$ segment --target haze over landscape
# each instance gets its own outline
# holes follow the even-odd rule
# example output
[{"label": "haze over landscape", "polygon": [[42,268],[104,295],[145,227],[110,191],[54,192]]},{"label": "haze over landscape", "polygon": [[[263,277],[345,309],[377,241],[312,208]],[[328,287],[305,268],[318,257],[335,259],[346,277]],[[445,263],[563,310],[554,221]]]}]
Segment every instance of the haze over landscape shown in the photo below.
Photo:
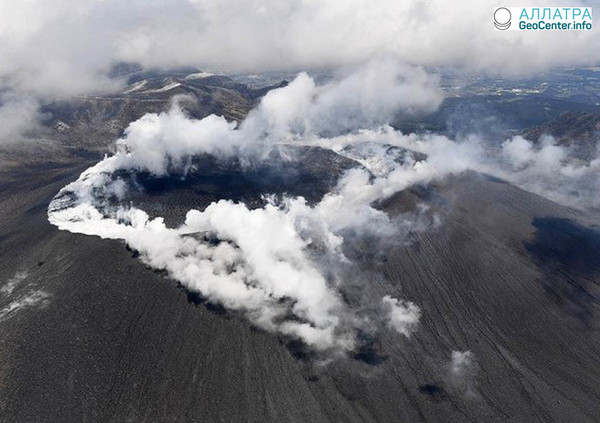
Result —
[{"label": "haze over landscape", "polygon": [[[600,231],[600,36],[596,26],[586,31],[504,31],[493,28],[495,4],[479,0],[453,4],[436,0],[397,2],[151,0],[147,2],[0,0],[0,285],[0,422],[49,421],[383,421],[600,421],[600,336],[598,318]],[[539,11],[559,5],[530,1],[519,4]],[[598,6],[593,0],[570,3],[571,9]]]}]

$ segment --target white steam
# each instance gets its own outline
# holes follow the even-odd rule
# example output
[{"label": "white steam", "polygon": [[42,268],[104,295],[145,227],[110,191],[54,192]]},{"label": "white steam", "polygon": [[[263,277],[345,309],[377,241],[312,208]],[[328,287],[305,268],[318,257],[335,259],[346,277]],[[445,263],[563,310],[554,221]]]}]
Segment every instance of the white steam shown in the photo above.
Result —
[{"label": "white steam", "polygon": [[14,316],[18,312],[22,310],[37,307],[46,307],[49,303],[50,294],[41,290],[34,290],[20,296],[1,309],[0,310],[0,322],[8,319]]},{"label": "white steam", "polygon": [[38,109],[40,104],[34,98],[27,96],[18,96],[13,93],[2,95],[0,92],[0,146],[4,144],[14,144],[23,140],[33,133],[42,130],[42,126],[40,122],[41,116]]},{"label": "white steam", "polygon": [[388,311],[388,323],[389,327],[395,330],[399,333],[409,337],[411,333],[415,330],[421,315],[420,309],[413,303],[396,299],[388,295],[382,298],[382,302]]},{"label": "white steam", "polygon": [[242,125],[244,130],[279,141],[288,136],[303,137],[312,134],[329,136],[348,133],[363,128],[373,128],[389,123],[396,113],[408,114],[418,112],[431,112],[437,109],[443,98],[437,79],[419,68],[408,66],[389,56],[378,57],[338,75],[338,79],[321,86],[316,86],[312,78],[305,73],[301,73],[286,89],[274,90],[268,93],[257,108]]},{"label": "white steam", "polygon": [[477,365],[474,354],[470,351],[453,351],[451,357],[450,363],[448,365],[448,379],[452,388],[462,394],[471,397],[476,396],[476,387]]},{"label": "white steam", "polygon": [[551,136],[542,136],[536,145],[518,136],[502,143],[502,156],[508,162],[509,168],[505,173],[505,178],[527,190],[534,192],[558,202],[582,209],[600,209],[600,199],[597,194],[600,189],[600,159],[597,155],[588,162],[573,159],[569,157],[569,148],[558,144]]},{"label": "white steam", "polygon": [[12,317],[17,313],[23,310],[36,307],[45,307],[49,302],[50,294],[42,290],[36,289],[31,289],[31,284],[25,287],[20,287],[30,274],[26,271],[18,271],[12,278],[8,279],[4,285],[0,289],[0,322],[4,321]]},{"label": "white steam", "polygon": [[[593,156],[586,160],[576,159],[571,156],[571,148],[557,143],[551,136],[543,135],[535,142],[529,141],[520,136],[514,136],[498,146],[479,136],[469,136],[463,139],[454,140],[442,135],[431,134],[419,135],[413,134],[405,135],[388,126],[373,130],[361,130],[357,134],[340,136],[329,139],[312,140],[312,145],[327,146],[337,152],[356,159],[375,174],[387,175],[381,182],[385,185],[396,180],[400,185],[392,184],[392,191],[400,186],[403,180],[409,186],[415,183],[423,183],[467,170],[472,170],[488,174],[508,181],[525,190],[535,193],[564,205],[588,212],[597,212],[600,207],[600,202],[597,193],[600,188],[600,150]],[[427,155],[427,160],[418,162],[406,173],[407,167],[394,168],[394,163],[389,156],[388,145],[400,147]],[[372,155],[365,157],[356,157],[356,149],[349,153],[343,150],[346,146],[371,140],[382,145],[377,155],[375,146],[370,147]],[[384,192],[389,192],[389,188],[384,188]]]},{"label": "white steam", "polygon": [[450,374],[460,377],[464,375],[466,371],[472,367],[473,361],[473,354],[469,351],[453,351],[451,357],[451,361],[449,367]]},{"label": "white steam", "polygon": [[0,289],[0,293],[7,296],[10,296],[15,288],[24,280],[28,277],[28,272],[24,271],[19,271],[3,285]]},{"label": "white steam", "polygon": [[[360,232],[393,230],[388,216],[370,206],[375,190],[365,171],[355,170],[342,179],[338,187],[315,206],[309,206],[303,198],[289,198],[278,204],[271,201],[263,208],[251,210],[245,205],[223,200],[209,205],[204,211],[190,210],[183,225],[174,229],[166,227],[161,218],[151,219],[141,209],[121,207],[112,211],[103,201],[106,185],[110,190],[109,171],[122,154],[116,154],[83,173],[79,180],[65,187],[50,206],[49,221],[64,230],[126,241],[130,247],[140,252],[144,261],[152,267],[165,270],[188,289],[224,306],[228,309],[242,312],[261,328],[298,338],[314,348],[322,350],[347,350],[355,347],[353,331],[367,325],[367,321],[361,321],[343,301],[339,290],[345,282],[337,274],[326,276],[316,252],[330,264],[342,266],[348,263],[341,249],[344,231],[351,229]],[[416,305],[385,297],[383,302],[390,309],[389,325],[408,336],[413,330],[421,313]]]},{"label": "white steam", "polygon": [[[176,105],[169,113],[147,115],[129,126],[124,138],[117,142],[117,153],[84,172],[78,180],[64,188],[49,206],[49,220],[61,229],[107,238],[122,239],[139,252],[147,265],[165,270],[188,289],[232,310],[241,312],[262,328],[296,338],[319,350],[347,350],[355,348],[355,331],[373,324],[368,317],[359,317],[341,297],[345,281],[335,269],[352,266],[342,251],[345,233],[383,235],[395,233],[395,225],[385,213],[372,207],[372,203],[410,185],[432,175],[420,168],[408,152],[389,174],[374,179],[366,169],[355,168],[341,178],[336,188],[315,205],[310,205],[302,198],[269,199],[263,208],[251,210],[246,205],[224,200],[211,204],[203,211],[189,210],[183,226],[168,229],[161,218],[152,219],[143,211],[133,207],[113,206],[109,202],[124,196],[123,182],[112,176],[119,170],[148,171],[155,175],[165,175],[171,170],[186,171],[194,155],[206,153],[221,157],[256,157],[266,146],[282,141],[313,141],[334,117],[349,112],[355,122],[372,123],[379,113],[390,117],[396,109],[415,109],[440,103],[436,85],[418,70],[385,62],[383,66],[389,74],[382,83],[374,81],[371,66],[319,88],[306,74],[302,74],[286,88],[272,91],[240,127],[214,115],[198,121],[187,118]],[[386,297],[383,302],[390,312],[389,324],[407,336],[413,331],[420,315],[417,305]],[[373,110],[362,106],[375,100],[372,96],[384,91],[390,83],[396,95],[406,92],[399,100],[385,102]],[[362,78],[368,84],[370,93],[351,93],[350,107],[346,108],[345,85],[359,85]],[[336,130],[346,131],[351,128],[345,122]],[[419,76],[414,83],[408,81],[415,74]]]},{"label": "white steam", "polygon": [[[372,205],[407,188],[470,169],[499,175],[536,191],[557,175],[568,180],[591,178],[597,183],[596,162],[581,166],[567,165],[561,147],[543,143],[539,148],[518,137],[505,143],[498,155],[490,154],[484,139],[470,138],[458,142],[439,135],[405,135],[384,124],[399,110],[406,112],[436,107],[440,100],[436,83],[420,70],[396,64],[388,59],[380,59],[319,87],[307,74],[300,74],[289,86],[269,92],[258,106],[240,126],[213,115],[199,121],[186,117],[177,105],[168,113],[147,115],[131,124],[117,144],[117,153],[82,173],[79,179],[62,189],[49,206],[49,221],[63,230],[126,241],[150,267],[162,269],[188,289],[247,317],[256,325],[267,330],[295,338],[318,350],[347,351],[357,347],[356,333],[363,329],[376,330],[386,325],[408,337],[415,329],[422,311],[414,303],[389,296],[375,300],[365,298],[356,308],[343,296],[353,264],[344,254],[344,243],[348,236],[384,237],[399,233],[400,222]],[[119,172],[148,172],[157,176],[189,171],[194,155],[210,154],[223,159],[237,157],[242,162],[255,163],[274,144],[314,145],[328,148],[357,161],[357,167],[344,173],[333,190],[314,205],[299,197],[265,197],[266,205],[256,209],[225,199],[211,204],[204,210],[189,210],[183,226],[168,228],[161,217],[151,219],[145,211],[121,204],[129,187],[115,175]],[[387,314],[383,321],[375,321],[375,314],[356,313],[355,308],[372,309],[374,303]],[[378,80],[376,68],[383,69]],[[368,278],[358,283],[366,287]],[[425,153],[425,158],[410,151]]]}]

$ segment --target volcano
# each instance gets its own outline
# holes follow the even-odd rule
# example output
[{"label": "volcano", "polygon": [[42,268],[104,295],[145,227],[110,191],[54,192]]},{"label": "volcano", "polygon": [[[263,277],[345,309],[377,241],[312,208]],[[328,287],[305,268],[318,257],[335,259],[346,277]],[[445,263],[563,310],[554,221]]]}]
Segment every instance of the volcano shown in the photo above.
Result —
[{"label": "volcano", "polygon": [[[600,417],[598,298],[600,231],[595,209],[569,207],[513,185],[527,178],[503,179],[486,171],[453,165],[467,160],[466,147],[441,136],[401,135],[389,127],[335,135],[332,113],[325,114],[329,139],[311,131],[311,120],[289,118],[284,110],[257,102],[268,90],[252,91],[226,78],[195,72],[193,77],[140,75],[118,96],[79,99],[70,105],[53,104],[52,156],[26,149],[2,155],[0,196],[0,420],[8,422],[154,421],[307,421],[442,422],[457,421],[597,421]],[[208,96],[224,117],[208,116],[210,105],[189,103],[168,112],[171,91],[192,96]],[[542,151],[523,140],[513,144],[534,159],[559,148],[545,143]],[[593,159],[587,156],[588,166],[565,168],[585,177],[586,187],[595,185]],[[351,128],[360,109],[351,109],[343,128]],[[279,111],[292,122],[282,135]],[[247,114],[253,104],[259,104],[239,125],[230,122]],[[298,79],[309,89],[315,88],[306,74]],[[90,139],[77,139],[93,127]],[[272,100],[289,92],[277,90]],[[524,173],[539,178],[546,174]]]},{"label": "volcano", "polygon": [[[183,421],[191,418],[212,421],[368,421],[563,420],[591,421],[598,418],[599,372],[594,359],[600,347],[597,324],[598,267],[594,261],[600,251],[600,235],[592,218],[485,175],[468,172],[428,187],[402,191],[378,205],[392,216],[412,209],[416,203],[427,202],[441,217],[440,225],[412,233],[411,242],[389,248],[381,258],[359,257],[359,268],[385,275],[368,283],[366,295],[396,291],[419,304],[424,313],[418,331],[409,339],[385,330],[344,359],[324,365],[299,346],[254,327],[251,323],[217,306],[198,301],[162,274],[144,265],[124,243],[60,231],[48,223],[45,208],[56,192],[84,169],[74,164],[37,167],[4,175],[1,208],[2,280],[9,280],[19,273],[23,276],[11,291],[2,291],[2,379],[0,395],[3,421]],[[173,225],[178,220],[178,207],[203,193],[210,198],[213,189],[233,194],[264,191],[266,180],[230,165],[226,175],[204,159],[203,170],[172,190],[164,179],[147,183],[138,201],[172,208]],[[301,192],[316,200],[349,164],[349,160],[329,152],[305,148],[292,176]],[[37,291],[46,293],[44,303],[23,302]],[[451,352],[469,350],[473,356],[459,356]],[[256,200],[240,194],[239,200]],[[19,300],[22,305],[6,311]]]}]

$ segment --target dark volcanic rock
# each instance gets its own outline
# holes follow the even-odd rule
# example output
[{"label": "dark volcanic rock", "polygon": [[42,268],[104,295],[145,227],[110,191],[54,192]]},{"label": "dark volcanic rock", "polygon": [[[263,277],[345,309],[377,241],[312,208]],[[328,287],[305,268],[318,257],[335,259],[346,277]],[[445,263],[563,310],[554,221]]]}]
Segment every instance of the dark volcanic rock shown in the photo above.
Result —
[{"label": "dark volcanic rock", "polygon": [[332,190],[340,177],[347,170],[360,165],[356,162],[321,147],[289,146],[270,147],[260,158],[251,156],[246,157],[242,163],[239,158],[221,159],[208,155],[194,157],[186,174],[174,172],[167,176],[157,177],[146,172],[121,172],[114,176],[127,182],[129,189],[128,197],[122,202],[132,204],[148,213],[151,217],[162,216],[168,226],[177,226],[183,223],[186,213],[191,209],[203,210],[211,203],[222,199],[243,202],[251,208],[261,207],[266,204],[265,195],[275,195],[280,198],[286,196],[293,197],[302,196],[311,204],[318,202],[324,195]]},{"label": "dark volcanic rock", "polygon": [[[2,309],[29,292],[40,290],[48,294],[48,301],[12,312],[0,320],[0,420],[4,422],[159,421],[315,421],[440,421],[598,421],[600,415],[598,303],[597,267],[570,266],[582,242],[596,253],[596,231],[587,217],[499,181],[469,173],[433,188],[437,193],[415,190],[408,198],[436,199],[443,223],[439,228],[416,234],[415,243],[388,248],[386,261],[360,263],[367,270],[386,276],[363,282],[368,295],[390,294],[416,302],[424,312],[419,330],[409,339],[386,331],[355,356],[322,366],[284,346],[275,336],[254,329],[244,320],[188,301],[186,294],[172,281],[144,266],[122,243],[59,231],[47,222],[46,207],[53,194],[80,173],[82,166],[25,169],[0,186],[0,284],[4,285],[20,271],[27,276],[9,293],[0,293]],[[453,350],[470,350],[476,362],[474,376],[464,379],[451,373],[450,357]],[[563,304],[580,300],[566,286],[575,281],[587,294],[585,318]],[[324,159],[307,167],[327,178],[330,159],[319,150],[313,150],[310,161]],[[391,214],[407,210],[407,193],[397,195],[381,206]]]}]

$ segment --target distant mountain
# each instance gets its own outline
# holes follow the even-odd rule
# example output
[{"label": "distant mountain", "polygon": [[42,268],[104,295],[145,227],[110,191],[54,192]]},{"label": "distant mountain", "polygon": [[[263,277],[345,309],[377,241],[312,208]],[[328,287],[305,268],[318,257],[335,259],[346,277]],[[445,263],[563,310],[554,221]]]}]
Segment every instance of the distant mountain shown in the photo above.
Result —
[{"label": "distant mountain", "polygon": [[544,134],[553,136],[557,140],[559,144],[571,147],[573,150],[573,156],[577,158],[586,160],[596,156],[597,152],[597,145],[600,140],[600,113],[567,112],[555,119],[526,130],[523,135],[526,139],[536,142]]},{"label": "distant mountain", "polygon": [[555,119],[567,112],[586,113],[590,114],[600,113],[600,109],[597,105],[550,97],[543,94],[518,94],[511,93],[499,95],[472,95],[446,98],[437,111],[426,116],[398,116],[393,122],[393,126],[405,132],[422,132],[427,131],[440,132],[452,137],[459,137],[471,134],[483,135],[488,139],[502,141],[507,135],[516,131],[521,131],[536,125],[542,125],[549,120]]},{"label": "distant mountain", "polygon": [[66,100],[56,100],[43,106],[42,111],[48,118],[46,125],[52,129],[49,137],[57,140],[70,147],[104,151],[108,145],[121,136],[128,124],[147,113],[158,113],[169,109],[174,96],[187,96],[191,100],[182,102],[183,107],[192,117],[200,119],[211,114],[220,115],[231,121],[241,121],[254,106],[259,98],[263,96],[271,89],[286,85],[285,81],[275,86],[253,89],[228,77],[199,71],[195,69],[180,69],[167,72],[148,71],[128,73],[119,77],[127,77],[128,83],[121,92],[102,95],[78,97]]}]

